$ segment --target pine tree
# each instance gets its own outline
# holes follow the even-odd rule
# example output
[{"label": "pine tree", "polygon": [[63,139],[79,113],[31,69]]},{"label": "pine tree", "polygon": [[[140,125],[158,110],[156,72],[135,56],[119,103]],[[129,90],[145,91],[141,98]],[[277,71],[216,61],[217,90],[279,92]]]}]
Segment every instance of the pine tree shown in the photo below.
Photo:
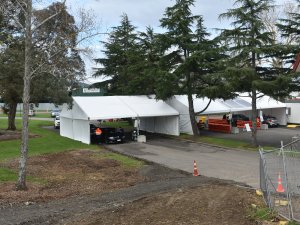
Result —
[{"label": "pine tree", "polygon": [[159,71],[159,61],[162,55],[162,53],[160,49],[160,45],[158,35],[154,33],[153,29],[151,27],[147,27],[145,32],[140,32],[137,37],[137,49],[136,53],[135,58],[131,65],[129,65],[128,69],[132,75],[128,85],[129,85],[128,90],[130,94],[137,94],[141,95],[142,94],[147,95],[155,93],[157,74]]},{"label": "pine tree", "polygon": [[160,72],[156,91],[158,98],[166,99],[176,94],[186,94],[188,98],[189,112],[192,130],[194,135],[199,134],[195,117],[197,113],[194,109],[193,99],[195,94],[199,97],[208,97],[212,99],[219,97],[226,98],[231,94],[227,86],[223,81],[221,71],[225,69],[225,58],[224,49],[219,46],[217,40],[208,40],[209,34],[203,24],[203,19],[201,15],[192,15],[191,8],[194,4],[194,0],[177,0],[175,5],[167,8],[164,15],[165,17],[160,20],[161,26],[168,31],[161,35],[162,48],[165,52],[165,56],[160,61]]},{"label": "pine tree", "polygon": [[288,62],[293,63],[295,60],[297,54],[299,53],[300,49],[299,43],[300,39],[300,13],[297,12],[300,8],[300,0],[296,0],[297,4],[297,9],[293,12],[289,12],[285,19],[280,19],[278,23],[276,24],[278,28],[281,32],[281,36],[284,38],[292,41],[286,45],[285,44],[286,56],[284,59]]},{"label": "pine tree", "polygon": [[136,75],[132,72],[131,72],[129,67],[136,64],[137,61],[139,61],[141,55],[137,41],[137,34],[134,27],[131,23],[126,14],[125,13],[122,17],[120,26],[113,27],[113,31],[109,34],[108,42],[103,42],[105,49],[103,52],[105,54],[105,58],[94,59],[96,62],[102,65],[102,67],[96,71],[95,76],[104,76],[109,77],[113,80],[111,80],[110,94],[124,94],[133,93],[134,91],[130,90],[129,82],[133,80]]},{"label": "pine tree", "polygon": [[221,19],[226,18],[235,20],[232,23],[233,28],[223,30],[221,36],[229,46],[229,50],[235,67],[227,68],[227,74],[232,85],[235,90],[241,92],[247,92],[252,100],[252,118],[251,118],[253,127],[252,132],[252,144],[257,147],[257,128],[256,124],[257,110],[257,99],[264,94],[272,96],[276,98],[283,97],[287,95],[289,91],[290,77],[286,75],[283,68],[275,68],[268,64],[266,59],[271,58],[275,55],[279,47],[274,44],[275,42],[273,39],[274,35],[270,32],[268,32],[261,18],[262,14],[270,9],[273,1],[267,0],[236,0],[235,4],[238,8],[230,9],[227,12],[220,15]]}]

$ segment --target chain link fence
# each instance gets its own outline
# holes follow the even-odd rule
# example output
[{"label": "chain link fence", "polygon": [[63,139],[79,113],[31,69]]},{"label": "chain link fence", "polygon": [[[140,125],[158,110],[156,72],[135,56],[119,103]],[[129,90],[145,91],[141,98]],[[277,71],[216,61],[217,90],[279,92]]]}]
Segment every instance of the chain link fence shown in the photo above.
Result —
[{"label": "chain link fence", "polygon": [[290,220],[300,221],[300,137],[296,135],[291,143],[284,145],[278,149],[268,150],[260,149],[260,186],[266,202],[269,207],[274,209],[282,216]]}]

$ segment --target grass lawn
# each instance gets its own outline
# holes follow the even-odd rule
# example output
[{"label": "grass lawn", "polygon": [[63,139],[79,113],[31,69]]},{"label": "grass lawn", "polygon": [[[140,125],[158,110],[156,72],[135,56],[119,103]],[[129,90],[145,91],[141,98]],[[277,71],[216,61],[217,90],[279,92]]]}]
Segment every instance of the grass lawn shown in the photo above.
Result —
[{"label": "grass lawn", "polygon": [[[78,141],[72,140],[68,138],[62,137],[56,132],[44,128],[42,127],[49,126],[53,126],[53,122],[49,121],[30,120],[29,125],[30,134],[35,134],[39,137],[30,138],[29,143],[29,156],[34,156],[38,155],[55,153],[73,150],[78,150],[82,149],[87,150],[102,150],[99,146],[94,145],[90,145],[84,144]],[[0,162],[11,159],[18,158],[20,155],[20,148],[21,140],[8,140],[6,141],[0,141]],[[103,157],[115,159],[121,162],[126,166],[139,165],[139,161],[124,156],[120,156],[117,154],[108,154]],[[0,181],[16,180],[17,175],[15,171],[12,171],[6,168],[0,167]],[[0,130],[6,129],[7,124],[7,120],[3,119],[0,119]],[[17,118],[16,125],[18,130],[21,130],[21,120]]]},{"label": "grass lawn", "polygon": [[[50,112],[47,113],[46,111],[46,113],[36,112],[34,116],[32,117],[41,118],[51,118]],[[17,112],[16,115],[16,117],[22,117],[22,112],[20,113],[21,112]],[[3,113],[0,113],[0,117],[7,117],[7,115]]]},{"label": "grass lawn", "polygon": [[[29,129],[31,134],[36,134],[41,136],[36,138],[30,138],[29,143],[29,156],[34,155],[38,155],[42,154],[53,153],[71,150],[82,149],[98,149],[98,146],[87,145],[80,142],[72,140],[67,138],[61,137],[58,133],[42,128],[44,126],[53,126],[53,123],[50,121],[46,121],[30,120],[29,125]],[[21,143],[20,140],[9,140],[7,141],[1,141],[0,144],[1,153],[0,156],[0,161],[15,158],[19,156],[20,146]],[[7,120],[2,119],[0,122],[0,129],[6,129]],[[21,130],[21,120],[16,120],[16,125],[18,130]]]},{"label": "grass lawn", "polygon": [[42,113],[36,112],[34,116],[32,117],[41,118],[52,118],[49,111],[49,113]]}]

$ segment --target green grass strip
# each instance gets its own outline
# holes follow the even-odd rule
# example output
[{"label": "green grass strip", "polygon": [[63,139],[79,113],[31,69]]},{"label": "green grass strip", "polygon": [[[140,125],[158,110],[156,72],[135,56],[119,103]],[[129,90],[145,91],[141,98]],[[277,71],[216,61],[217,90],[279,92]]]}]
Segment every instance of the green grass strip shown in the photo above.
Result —
[{"label": "green grass strip", "polygon": [[[93,149],[91,150],[99,149],[99,147],[94,145],[88,145],[68,138],[62,137],[56,132],[52,130],[44,128],[42,127],[48,126],[52,127],[54,122],[47,121],[30,120],[29,125],[30,134],[38,135],[38,137],[30,138],[29,143],[29,156],[45,154],[55,153],[67,151],[71,150],[88,149]],[[19,157],[20,153],[21,140],[8,140],[6,141],[0,141],[0,161],[2,161]],[[3,119],[0,119],[0,129],[5,129],[7,125],[7,120]],[[16,120],[17,129],[21,130],[21,120]]]},{"label": "green grass strip", "polygon": [[108,157],[107,158],[115,160],[119,162],[126,167],[132,167],[137,168],[143,165],[144,163],[141,161],[139,161],[130,157],[129,157],[115,153],[108,153],[104,155],[106,156],[104,157]]},{"label": "green grass strip", "polygon": [[17,180],[18,176],[16,172],[12,170],[5,168],[0,168],[0,182],[15,181]]}]

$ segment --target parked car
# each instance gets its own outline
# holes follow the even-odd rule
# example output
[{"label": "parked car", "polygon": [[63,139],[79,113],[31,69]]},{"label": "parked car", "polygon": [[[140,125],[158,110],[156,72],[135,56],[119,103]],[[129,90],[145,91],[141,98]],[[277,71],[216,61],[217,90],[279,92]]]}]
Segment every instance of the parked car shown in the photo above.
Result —
[{"label": "parked car", "polygon": [[235,121],[240,120],[245,121],[249,121],[249,117],[248,117],[243,114],[233,114],[232,116],[232,120]]},{"label": "parked car", "polygon": [[55,129],[59,129],[60,127],[60,116],[56,116],[54,120],[54,125]]},{"label": "parked car", "polygon": [[60,109],[53,109],[51,112],[51,117],[54,118],[57,116],[59,116],[61,111]]},{"label": "parked car", "polygon": [[29,113],[28,115],[31,116],[35,116],[35,110],[31,110],[30,108]]},{"label": "parked car", "polygon": [[[106,144],[113,143],[123,143],[125,139],[125,134],[123,129],[122,128],[104,127],[99,127],[98,126],[94,124],[90,124],[90,130],[91,138],[91,142],[96,144],[103,143],[108,143]],[[96,132],[97,128],[98,128],[101,130],[100,134],[97,135]]]},{"label": "parked car", "polygon": [[231,120],[232,126],[237,126],[237,121],[241,120],[244,121],[249,121],[249,117],[248,117],[243,114],[232,114],[232,118]]},{"label": "parked car", "polygon": [[266,124],[268,124],[268,127],[278,127],[279,125],[279,123],[276,117],[268,115],[269,116],[263,116],[264,121],[261,123]]}]

